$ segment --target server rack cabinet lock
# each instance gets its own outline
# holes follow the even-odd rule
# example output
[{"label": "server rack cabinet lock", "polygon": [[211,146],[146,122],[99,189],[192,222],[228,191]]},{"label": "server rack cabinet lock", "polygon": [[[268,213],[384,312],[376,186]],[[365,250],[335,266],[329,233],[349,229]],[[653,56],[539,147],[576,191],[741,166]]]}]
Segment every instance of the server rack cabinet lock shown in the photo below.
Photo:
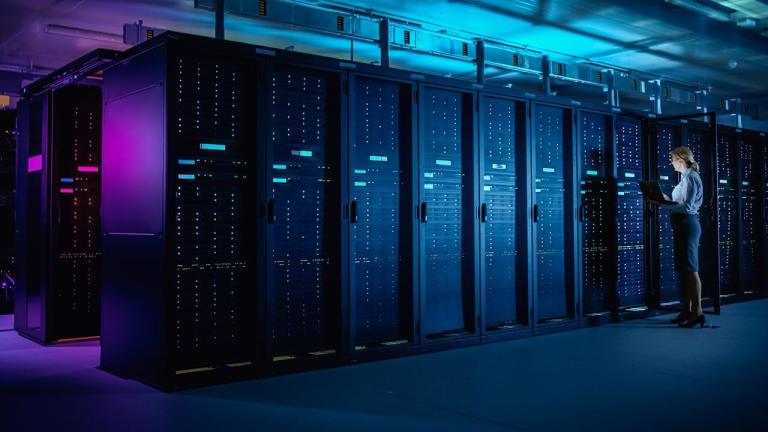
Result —
[{"label": "server rack cabinet lock", "polygon": [[427,204],[426,202],[422,202],[420,208],[420,218],[422,223],[426,223],[427,221]]}]

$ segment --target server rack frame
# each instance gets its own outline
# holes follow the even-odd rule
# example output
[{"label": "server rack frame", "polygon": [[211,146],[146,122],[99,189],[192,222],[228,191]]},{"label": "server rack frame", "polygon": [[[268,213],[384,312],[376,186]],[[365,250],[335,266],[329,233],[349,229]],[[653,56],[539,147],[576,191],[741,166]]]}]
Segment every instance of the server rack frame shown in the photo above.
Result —
[{"label": "server rack frame", "polygon": [[[658,123],[670,124],[680,129],[679,142],[677,146],[688,145],[688,134],[691,129],[705,134],[702,151],[702,167],[710,173],[710,183],[703,186],[710,189],[710,199],[705,201],[700,210],[701,218],[706,218],[702,224],[702,242],[704,251],[710,251],[710,255],[705,255],[701,267],[709,271],[701,272],[702,282],[709,280],[718,282],[711,284],[711,292],[707,293],[703,282],[702,303],[705,308],[705,313],[720,314],[721,300],[719,278],[719,250],[717,246],[718,232],[718,203],[716,186],[718,182],[717,169],[717,139],[718,129],[716,112],[667,116],[651,116],[648,121],[647,139],[648,143],[647,158],[647,168],[652,178],[657,178],[658,149],[656,132]],[[650,308],[660,313],[667,312],[680,312],[678,308],[672,307],[674,303],[664,304],[661,298],[658,264],[658,245],[654,235],[648,235],[650,259],[648,263]],[[654,213],[662,210],[651,209],[649,213],[649,233],[655,233],[658,229],[658,221]],[[710,162],[705,165],[704,160]],[[708,298],[705,294],[711,294]]]},{"label": "server rack frame", "polygon": [[[478,160],[477,175],[478,181],[477,192],[480,205],[477,210],[479,219],[479,258],[480,326],[481,341],[490,342],[524,337],[533,335],[533,326],[531,312],[531,303],[533,296],[532,248],[533,242],[527,209],[532,208],[531,184],[530,177],[531,168],[528,151],[531,138],[530,117],[530,101],[522,98],[481,90],[478,96],[478,115],[477,146]],[[515,266],[516,275],[514,283],[516,306],[515,324],[504,328],[490,329],[488,292],[486,276],[487,270],[485,261],[487,224],[485,220],[490,212],[484,191],[485,171],[486,167],[482,160],[486,152],[486,138],[484,133],[488,125],[484,108],[491,99],[514,104],[515,108],[514,147],[517,193],[523,195],[515,197],[515,207],[518,214],[514,216],[516,242],[521,256],[516,259]],[[524,262],[525,267],[520,266]]]},{"label": "server rack frame", "polygon": [[[478,274],[479,258],[477,253],[479,245],[478,218],[475,209],[479,208],[478,197],[475,190],[474,174],[478,166],[478,155],[476,151],[477,129],[477,93],[471,86],[447,85],[441,80],[434,80],[427,78],[418,82],[417,93],[419,158],[418,181],[418,205],[416,209],[416,216],[419,221],[419,315],[418,324],[420,337],[421,351],[426,352],[449,346],[454,347],[480,344],[479,329],[481,320],[479,307]],[[462,169],[472,173],[460,183],[467,186],[460,196],[464,204],[460,209],[462,220],[468,219],[472,221],[470,238],[467,227],[462,225],[461,246],[462,252],[471,252],[464,262],[461,270],[461,294],[460,303],[463,328],[447,329],[429,334],[425,323],[428,319],[427,302],[427,290],[426,231],[428,222],[429,204],[425,193],[426,185],[424,173],[426,172],[425,157],[426,136],[423,125],[428,107],[426,93],[430,91],[458,94],[461,120],[460,153]],[[466,251],[467,246],[472,250]],[[473,205],[468,206],[467,201]]]},{"label": "server rack frame", "polygon": [[[417,129],[418,119],[417,101],[418,93],[418,83],[404,74],[383,74],[378,70],[358,70],[356,65],[347,74],[345,92],[349,106],[347,118],[347,147],[343,153],[350,156],[344,169],[351,180],[353,175],[351,148],[356,139],[355,129],[356,125],[355,119],[357,96],[354,92],[358,78],[372,80],[400,86],[401,98],[407,94],[407,100],[400,100],[400,109],[408,108],[407,120],[409,128],[408,133],[400,132],[401,138],[407,137],[407,142],[399,142],[400,146],[407,145],[407,153],[400,149],[400,155],[408,155],[408,161],[400,161],[401,170],[410,186],[409,196],[400,203],[401,221],[409,220],[409,224],[400,226],[400,231],[407,230],[409,243],[400,246],[410,252],[404,255],[403,266],[411,276],[408,288],[399,293],[407,293],[410,299],[408,307],[401,306],[401,312],[409,311],[409,341],[402,343],[374,346],[359,350],[356,343],[355,306],[356,296],[354,260],[352,244],[352,225],[357,223],[352,212],[353,201],[351,191],[354,186],[352,180],[347,181],[348,192],[344,199],[344,216],[348,237],[349,258],[347,262],[349,286],[348,306],[350,327],[347,337],[351,361],[355,362],[385,358],[418,353],[420,348],[419,309],[419,266],[417,241],[419,237],[419,225],[415,213],[417,207],[418,183],[414,180],[419,168],[418,162],[419,138]],[[407,118],[399,112],[401,121]]]},{"label": "server rack frame", "polygon": [[[16,158],[17,203],[16,208],[16,272],[14,328],[20,335],[43,345],[72,341],[98,338],[100,333],[98,315],[100,239],[96,236],[94,245],[85,249],[94,263],[81,268],[83,257],[73,244],[65,246],[62,242],[65,225],[61,224],[62,217],[70,214],[61,210],[66,205],[64,197],[74,196],[89,185],[93,186],[93,176],[100,176],[101,114],[100,108],[102,97],[101,88],[93,83],[80,82],[53,89],[49,88],[20,102],[18,122],[20,133]],[[79,141],[62,136],[62,129],[81,126],[79,117],[81,105],[96,114],[94,133],[90,138],[99,137],[96,147],[96,166],[77,168],[73,154],[65,153]],[[87,284],[82,290],[70,286],[71,292],[64,293],[68,283],[76,284],[78,277],[84,277]],[[72,280],[62,280],[66,260],[71,260]],[[61,168],[72,168],[72,176],[65,179],[67,183],[59,183]],[[72,313],[86,320],[62,323],[66,318],[63,313]],[[71,302],[66,308],[60,301],[68,296]],[[89,227],[99,227],[99,220],[90,222]],[[89,200],[86,205],[98,205],[98,199],[94,202]],[[83,301],[94,304],[83,308]],[[68,249],[68,256],[59,256]],[[74,228],[75,218],[68,227]],[[68,111],[77,106],[74,114]],[[81,298],[84,293],[88,299]]]},{"label": "server rack frame", "polygon": [[580,287],[576,281],[577,277],[575,267],[580,253],[576,235],[578,225],[576,204],[578,200],[576,196],[577,186],[576,172],[572,164],[568,165],[568,157],[572,161],[578,161],[576,127],[576,108],[571,105],[552,103],[545,101],[535,101],[530,104],[529,117],[530,138],[528,153],[531,179],[535,179],[538,166],[535,146],[537,122],[535,114],[539,108],[562,110],[563,121],[562,125],[563,143],[562,153],[564,170],[563,191],[563,205],[564,219],[563,223],[564,257],[565,266],[563,275],[565,303],[565,316],[544,322],[547,318],[543,317],[540,311],[538,275],[541,271],[537,263],[537,234],[539,206],[535,182],[531,182],[529,193],[531,197],[531,206],[529,210],[529,225],[532,240],[530,252],[533,263],[531,268],[533,289],[530,314],[534,335],[547,333],[579,327],[582,305]]}]

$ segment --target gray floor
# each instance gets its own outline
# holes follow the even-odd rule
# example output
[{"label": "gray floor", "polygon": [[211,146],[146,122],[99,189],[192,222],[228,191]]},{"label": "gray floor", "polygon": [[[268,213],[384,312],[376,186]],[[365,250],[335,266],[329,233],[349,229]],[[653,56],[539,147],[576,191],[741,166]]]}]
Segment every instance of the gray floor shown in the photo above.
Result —
[{"label": "gray floor", "polygon": [[721,431],[768,430],[768,299],[723,307],[723,316],[710,317],[711,326],[703,329],[679,329],[664,323],[669,316],[634,321],[464,349],[169,394],[163,394],[133,381],[119,379],[97,369],[99,348],[94,342],[43,348],[10,332],[0,332],[0,431],[27,431],[58,428],[76,431],[99,430],[252,430],[400,431],[405,430],[468,431],[472,430],[505,431]]}]

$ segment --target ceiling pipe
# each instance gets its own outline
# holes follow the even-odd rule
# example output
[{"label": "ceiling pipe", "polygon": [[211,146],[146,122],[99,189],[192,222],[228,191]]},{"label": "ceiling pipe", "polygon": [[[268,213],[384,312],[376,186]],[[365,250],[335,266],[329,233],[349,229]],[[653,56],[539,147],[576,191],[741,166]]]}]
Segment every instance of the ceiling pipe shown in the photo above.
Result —
[{"label": "ceiling pipe", "polygon": [[47,24],[44,28],[46,33],[50,34],[89,39],[119,44],[123,45],[123,35],[104,32],[81,28],[65,26],[56,24]]}]

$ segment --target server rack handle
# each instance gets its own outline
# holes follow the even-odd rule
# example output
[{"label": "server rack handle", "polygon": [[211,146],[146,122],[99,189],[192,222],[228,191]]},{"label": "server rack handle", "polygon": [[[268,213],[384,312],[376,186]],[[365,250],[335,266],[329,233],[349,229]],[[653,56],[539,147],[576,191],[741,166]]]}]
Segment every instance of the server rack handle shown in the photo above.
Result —
[{"label": "server rack handle", "polygon": [[580,204],[578,210],[578,214],[579,222],[584,222],[584,216],[585,212],[584,205],[582,204]]},{"label": "server rack handle", "polygon": [[350,204],[350,222],[353,223],[357,223],[359,219],[358,212],[358,204],[356,200],[352,200]]},{"label": "server rack handle", "polygon": [[487,222],[488,210],[487,205],[488,204],[485,203],[481,204],[480,212],[481,220],[482,223],[486,223]]},{"label": "server rack handle", "polygon": [[427,205],[426,201],[421,203],[420,210],[420,216],[422,224],[427,222]]},{"label": "server rack handle", "polygon": [[538,222],[539,208],[537,204],[534,204],[533,209],[533,221],[534,223]]},{"label": "server rack handle", "polygon": [[271,198],[268,202],[267,207],[267,222],[271,224],[276,222],[275,207],[275,200]]}]

